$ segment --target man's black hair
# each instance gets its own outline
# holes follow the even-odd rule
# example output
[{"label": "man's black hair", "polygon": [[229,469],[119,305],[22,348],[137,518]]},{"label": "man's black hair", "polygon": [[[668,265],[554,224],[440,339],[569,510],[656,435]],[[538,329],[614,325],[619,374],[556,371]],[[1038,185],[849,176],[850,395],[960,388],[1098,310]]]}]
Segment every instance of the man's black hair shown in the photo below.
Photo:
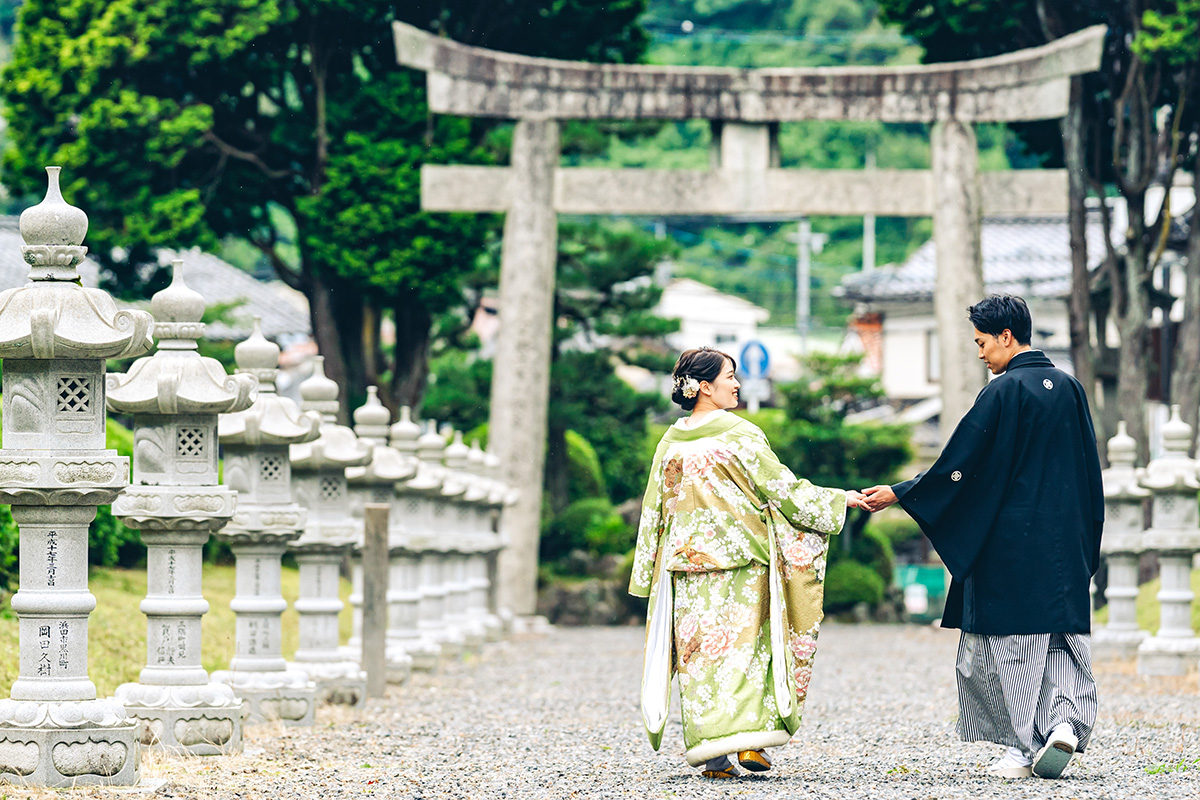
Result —
[{"label": "man's black hair", "polygon": [[1020,297],[1006,294],[988,296],[968,309],[968,316],[975,328],[981,332],[995,336],[999,335],[1006,329],[1010,330],[1017,343],[1024,345],[1030,344],[1032,328],[1031,316],[1025,301]]}]

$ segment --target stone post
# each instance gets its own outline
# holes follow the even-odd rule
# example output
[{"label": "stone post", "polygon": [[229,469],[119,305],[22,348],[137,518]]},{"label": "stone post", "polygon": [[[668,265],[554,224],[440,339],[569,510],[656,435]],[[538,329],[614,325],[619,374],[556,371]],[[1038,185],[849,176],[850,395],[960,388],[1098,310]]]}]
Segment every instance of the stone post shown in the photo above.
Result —
[{"label": "stone post", "polygon": [[1120,421],[1116,435],[1108,443],[1108,460],[1110,465],[1103,473],[1105,504],[1105,528],[1100,547],[1108,563],[1108,580],[1105,595],[1108,602],[1109,618],[1107,625],[1094,630],[1092,640],[1093,657],[1097,659],[1132,659],[1137,655],[1139,646],[1149,633],[1139,629],[1136,612],[1139,558],[1143,551],[1144,505],[1151,492],[1138,484],[1143,472],[1136,468],[1136,442],[1127,434],[1125,421]]},{"label": "stone post", "polygon": [[1178,405],[1171,406],[1171,417],[1162,430],[1165,452],[1147,466],[1139,484],[1152,492],[1152,525],[1143,538],[1145,547],[1159,552],[1161,589],[1157,596],[1161,607],[1160,629],[1153,636],[1144,640],[1138,648],[1138,673],[1144,675],[1183,675],[1195,667],[1200,651],[1200,638],[1196,637],[1191,622],[1191,608],[1194,597],[1190,582],[1193,557],[1200,549],[1200,509],[1197,504],[1197,493],[1200,487],[1197,477],[1197,462],[1188,457],[1192,428],[1180,419]]},{"label": "stone post", "polygon": [[504,367],[495,371],[492,384],[489,431],[491,442],[510,481],[525,488],[516,504],[505,511],[505,526],[512,540],[500,560],[500,596],[517,614],[533,615],[536,608],[536,583],[548,398],[557,238],[557,217],[554,208],[555,171],[560,157],[559,122],[548,119],[522,119],[517,122],[512,142],[512,198],[505,222],[500,283],[500,308],[514,312],[501,317],[494,362]]},{"label": "stone post", "polygon": [[304,410],[322,416],[319,439],[290,445],[294,497],[307,511],[307,523],[301,538],[290,544],[300,568],[300,592],[295,606],[299,615],[300,643],[294,659],[317,685],[319,701],[359,706],[366,700],[366,674],[356,660],[346,659],[339,651],[338,616],[344,606],[339,595],[339,569],[357,540],[361,542],[363,527],[351,517],[345,468],[368,465],[374,452],[368,443],[360,441],[350,428],[337,424],[339,386],[324,375],[322,356],[313,357],[313,374],[299,386]]},{"label": "stone post", "polygon": [[[406,459],[398,451],[387,445],[390,417],[388,410],[379,401],[376,387],[370,386],[366,403],[354,412],[355,431],[359,438],[373,449],[372,461],[364,466],[347,468],[351,515],[357,521],[365,520],[365,505],[372,503],[388,504],[388,631],[385,662],[388,683],[404,683],[413,669],[413,657],[406,651],[404,631],[397,608],[404,590],[402,586],[397,586],[396,561],[402,544],[392,536],[396,526],[391,519],[397,512],[394,503],[396,482],[408,480],[416,474],[416,459]],[[351,563],[354,588],[351,597],[354,616],[354,633],[344,652],[365,665],[362,655],[362,609],[363,565],[361,543],[355,548]],[[415,602],[413,602],[413,623],[415,628]]]},{"label": "stone post", "polygon": [[289,542],[298,538],[306,523],[306,512],[291,500],[289,446],[319,438],[321,421],[319,414],[301,411],[294,402],[275,393],[279,348],[263,337],[260,320],[255,317],[253,334],[235,348],[237,372],[254,375],[259,381],[259,397],[249,409],[219,416],[218,435],[224,450],[224,473],[227,485],[239,492],[238,509],[231,523],[216,534],[230,544],[236,560],[237,592],[230,605],[236,615],[236,651],[228,670],[214,673],[213,680],[228,683],[247,705],[245,719],[250,724],[276,719],[290,726],[307,726],[313,723],[316,689],[306,672],[284,661],[281,643],[281,615],[287,605],[281,593],[281,560]]},{"label": "stone post", "polygon": [[398,479],[393,488],[389,518],[390,573],[389,578],[389,636],[401,645],[413,660],[413,670],[430,671],[437,668],[442,651],[441,645],[420,625],[422,596],[421,559],[418,542],[423,539],[425,499],[423,486],[430,483],[428,472],[423,477],[420,471],[421,463],[417,453],[421,430],[419,425],[411,420],[411,409],[406,406],[400,409],[400,419],[390,427],[390,444],[413,474],[408,478]]},{"label": "stone post", "polygon": [[940,352],[942,411],[940,417],[940,434],[944,442],[968,410],[986,381],[986,373],[973,340],[972,327],[967,318],[967,308],[984,297],[980,235],[982,207],[981,203],[976,136],[970,124],[951,118],[934,123],[931,140],[935,206],[933,221],[937,268],[934,301]]},{"label": "stone post", "polygon": [[242,751],[242,703],[227,684],[212,682],[201,664],[201,618],[209,607],[201,592],[202,548],[212,533],[225,525],[235,513],[237,493],[218,484],[217,414],[245,410],[256,399],[257,381],[252,375],[229,376],[219,362],[197,353],[197,341],[203,334],[204,297],[184,284],[182,261],[176,260],[172,285],[153,296],[151,303],[159,345],[156,355],[135,361],[127,373],[108,375],[108,406],[115,412],[134,415],[133,485],[113,503],[113,514],[127,526],[138,530],[147,549],[148,592],[140,607],[147,618],[147,662],[137,682],[119,686],[116,696],[140,723],[140,743],[193,755],[215,755]]},{"label": "stone post", "polygon": [[0,292],[0,356],[3,360],[3,448],[0,452],[0,502],[11,504],[12,517],[19,527],[20,589],[10,600],[19,625],[19,676],[12,685],[10,699],[0,700],[0,780],[34,786],[129,785],[138,782],[140,755],[136,723],[117,699],[99,699],[88,675],[88,618],[97,601],[88,590],[88,528],[98,505],[112,503],[129,481],[129,460],[105,448],[105,359],[138,356],[150,349],[152,317],[144,311],[118,311],[111,297],[101,290],[82,288],[76,268],[86,254],[87,215],[65,202],[59,188],[59,167],[48,167],[49,188],[44,201],[21,214],[22,255],[31,268],[27,285]]}]

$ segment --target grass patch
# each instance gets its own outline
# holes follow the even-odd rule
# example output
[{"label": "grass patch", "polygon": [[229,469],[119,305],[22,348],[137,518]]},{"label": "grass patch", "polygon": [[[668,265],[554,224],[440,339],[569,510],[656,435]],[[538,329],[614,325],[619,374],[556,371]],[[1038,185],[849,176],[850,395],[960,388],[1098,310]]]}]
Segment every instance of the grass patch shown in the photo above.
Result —
[{"label": "grass patch", "polygon": [[[1156,596],[1161,589],[1161,580],[1157,578],[1140,586],[1136,603],[1137,617],[1139,628],[1153,633],[1158,630],[1160,623],[1160,605]],[[1200,604],[1192,603],[1192,629],[1200,631]],[[1191,574],[1191,589],[1200,598],[1200,570],[1193,570]],[[1106,606],[1096,611],[1095,621],[1098,626],[1107,624],[1109,610]]]},{"label": "grass patch", "polygon": [[[90,570],[89,589],[97,597],[97,606],[89,620],[89,676],[96,685],[99,696],[111,696],[119,684],[136,680],[146,661],[146,618],[138,608],[147,588],[145,569],[129,569],[94,567]],[[202,621],[202,664],[210,672],[227,668],[235,649],[235,616],[228,606],[236,591],[234,566],[204,564],[203,592],[211,608]],[[0,613],[0,661],[0,687],[9,687],[18,676],[19,629],[15,613],[6,605]],[[282,574],[282,593],[290,606],[283,614],[282,641],[284,657],[291,658],[298,646],[298,616],[294,608],[299,588],[298,569],[284,568]],[[340,641],[345,644],[351,634],[352,618],[349,603],[350,583],[341,579],[339,594],[346,605],[339,617]]]}]

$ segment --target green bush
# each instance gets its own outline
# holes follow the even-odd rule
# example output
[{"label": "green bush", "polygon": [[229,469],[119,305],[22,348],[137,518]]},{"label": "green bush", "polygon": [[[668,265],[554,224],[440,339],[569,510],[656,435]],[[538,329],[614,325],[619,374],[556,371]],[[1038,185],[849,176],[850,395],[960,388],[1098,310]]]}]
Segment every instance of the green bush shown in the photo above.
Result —
[{"label": "green bush", "polygon": [[18,582],[19,577],[18,558],[18,532],[17,527],[11,516],[9,506],[0,504],[0,594],[11,592]]},{"label": "green bush", "polygon": [[608,497],[603,471],[596,451],[583,436],[572,430],[567,430],[565,436],[569,469],[568,484],[569,488],[568,495],[569,501],[573,502],[587,498],[597,498]]},{"label": "green bush", "polygon": [[885,583],[872,567],[852,560],[842,560],[829,566],[826,575],[824,590],[824,606],[826,611],[834,613],[851,609],[859,603],[866,603],[874,608],[884,599]]},{"label": "green bush", "polygon": [[583,551],[594,557],[612,553],[625,553],[633,546],[636,534],[621,518],[607,499],[602,497],[591,497],[575,501],[549,522],[543,529],[539,550],[540,559],[547,562],[561,560],[573,551]]},{"label": "green bush", "polygon": [[867,530],[876,531],[887,539],[893,546],[918,538],[921,534],[920,526],[912,519],[906,515],[900,514],[889,516],[881,516],[877,514],[873,516],[868,524]]},{"label": "green bush", "polygon": [[[845,532],[832,540],[830,550],[830,565],[847,560],[853,561],[870,568],[879,576],[885,587],[891,583],[894,569],[894,552],[888,537],[869,525],[856,535]],[[853,537],[848,551],[843,547],[846,536]]]}]

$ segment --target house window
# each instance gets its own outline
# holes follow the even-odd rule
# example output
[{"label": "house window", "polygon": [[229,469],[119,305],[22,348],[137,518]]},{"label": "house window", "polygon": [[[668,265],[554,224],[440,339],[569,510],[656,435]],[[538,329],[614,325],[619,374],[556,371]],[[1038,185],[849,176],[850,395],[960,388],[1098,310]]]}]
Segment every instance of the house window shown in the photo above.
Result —
[{"label": "house window", "polygon": [[57,409],[58,414],[89,414],[92,409],[92,393],[91,378],[87,376],[60,376],[58,380]]},{"label": "house window", "polygon": [[715,343],[719,345],[737,342],[737,338],[736,334],[725,332],[715,334]]},{"label": "house window", "polygon": [[196,427],[180,427],[177,431],[177,455],[180,459],[191,460],[203,460],[206,456],[204,441],[204,432],[202,428]]}]

